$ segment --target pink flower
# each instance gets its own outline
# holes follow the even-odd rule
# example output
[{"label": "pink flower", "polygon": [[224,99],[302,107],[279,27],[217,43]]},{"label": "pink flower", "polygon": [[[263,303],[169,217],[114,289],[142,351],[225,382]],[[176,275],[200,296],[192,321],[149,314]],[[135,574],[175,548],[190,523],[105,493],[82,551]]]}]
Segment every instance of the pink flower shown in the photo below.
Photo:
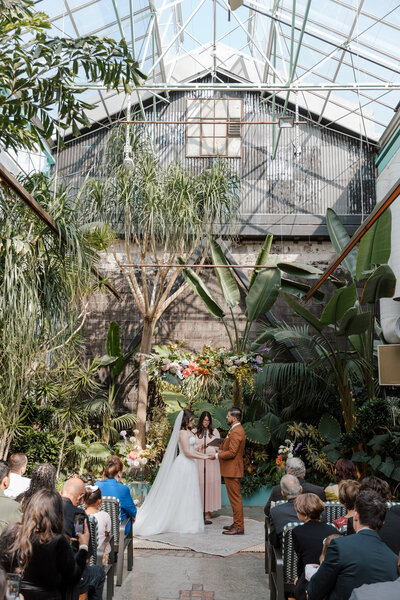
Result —
[{"label": "pink flower", "polygon": [[138,453],[134,451],[133,451],[129,453],[128,458],[132,460],[136,460],[138,457]]}]

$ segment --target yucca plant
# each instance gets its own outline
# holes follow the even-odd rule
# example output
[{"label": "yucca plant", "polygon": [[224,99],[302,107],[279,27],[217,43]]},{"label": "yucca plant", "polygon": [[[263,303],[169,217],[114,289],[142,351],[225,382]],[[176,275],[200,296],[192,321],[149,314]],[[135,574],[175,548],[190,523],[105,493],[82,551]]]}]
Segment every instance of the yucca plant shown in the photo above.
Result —
[{"label": "yucca plant", "polygon": [[[238,180],[225,161],[217,160],[197,175],[177,163],[163,167],[149,143],[134,132],[130,135],[133,155],[133,169],[127,170],[123,161],[124,156],[125,132],[121,129],[117,129],[107,145],[97,168],[98,177],[89,181],[85,189],[91,212],[98,219],[116,228],[123,237],[126,261],[122,263],[115,247],[111,247],[116,262],[127,281],[136,308],[141,315],[143,327],[140,348],[140,360],[137,417],[138,438],[143,447],[145,440],[145,428],[147,413],[148,376],[143,366],[146,355],[150,353],[155,327],[160,318],[171,304],[178,299],[187,286],[180,276],[184,267],[177,265],[178,257],[182,257],[185,264],[193,260],[203,263],[206,257],[208,235],[216,228],[234,222],[238,207]],[[154,265],[153,269],[145,268],[146,262]],[[136,269],[125,264],[139,264]]]}]

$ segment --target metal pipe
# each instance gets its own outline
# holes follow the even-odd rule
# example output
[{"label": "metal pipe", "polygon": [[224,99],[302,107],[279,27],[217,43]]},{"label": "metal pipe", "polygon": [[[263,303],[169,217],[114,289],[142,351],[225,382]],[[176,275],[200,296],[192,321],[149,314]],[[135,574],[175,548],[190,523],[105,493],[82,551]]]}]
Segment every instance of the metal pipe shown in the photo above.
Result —
[{"label": "metal pipe", "polygon": [[[275,84],[262,82],[254,83],[239,83],[235,82],[227,83],[198,83],[194,82],[184,83],[174,83],[160,82],[152,83],[147,80],[146,82],[137,86],[131,85],[131,90],[164,92],[171,91],[196,91],[205,90],[230,91],[234,90],[239,91],[253,91],[260,92],[265,91],[272,92],[305,91],[323,91],[334,90],[338,91],[349,90],[359,91],[370,90],[400,90],[400,82],[392,82],[348,83],[305,83]],[[108,90],[107,86],[103,84],[91,83],[77,83],[73,86],[80,89]]]},{"label": "metal pipe", "polygon": [[201,264],[187,264],[173,263],[147,264],[138,263],[134,264],[128,263],[126,264],[120,264],[121,267],[130,267],[151,268],[170,267],[191,268],[195,269],[212,268],[226,268],[233,269],[237,268],[256,269],[275,269],[278,267],[276,265],[272,265],[268,266],[254,264],[250,265],[234,264]]},{"label": "metal pipe", "polygon": [[[190,121],[176,121],[154,120],[127,120],[119,121],[120,124],[180,124],[184,125],[191,124],[204,124],[205,121],[210,124],[215,123],[222,124],[226,124],[233,123],[243,125],[278,125],[280,121],[259,121],[255,122],[241,121],[230,121],[223,118],[205,118],[200,121],[188,120]],[[307,124],[307,121],[294,121],[293,125]]]},{"label": "metal pipe", "polygon": [[382,201],[377,205],[373,211],[358,228],[347,244],[343,249],[340,255],[335,258],[325,271],[323,275],[316,281],[307,294],[303,301],[305,303],[309,300],[322,284],[335,270],[365,234],[379,218],[390,206],[400,194],[400,184],[396,183],[386,195]]}]

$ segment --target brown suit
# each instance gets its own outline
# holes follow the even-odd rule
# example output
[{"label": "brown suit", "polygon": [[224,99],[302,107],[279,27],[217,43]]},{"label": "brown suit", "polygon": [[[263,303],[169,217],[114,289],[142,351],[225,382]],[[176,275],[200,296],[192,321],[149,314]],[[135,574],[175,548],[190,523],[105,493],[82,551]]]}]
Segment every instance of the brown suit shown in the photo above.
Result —
[{"label": "brown suit", "polygon": [[240,490],[240,479],[243,475],[244,471],[243,459],[246,439],[245,432],[241,424],[237,424],[232,430],[225,439],[221,447],[221,450],[218,455],[218,459],[220,462],[220,468],[221,474],[224,478],[228,496],[233,512],[234,527],[243,530],[244,528],[243,507],[242,498]]}]

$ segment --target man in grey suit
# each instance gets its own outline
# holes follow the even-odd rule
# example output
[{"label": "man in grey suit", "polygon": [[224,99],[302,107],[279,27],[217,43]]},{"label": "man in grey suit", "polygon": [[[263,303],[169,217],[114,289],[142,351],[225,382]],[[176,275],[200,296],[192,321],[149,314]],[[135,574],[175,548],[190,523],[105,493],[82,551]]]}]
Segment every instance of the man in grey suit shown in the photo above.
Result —
[{"label": "man in grey suit", "polygon": [[[285,473],[292,475],[298,479],[302,488],[302,493],[313,493],[320,497],[322,501],[326,501],[325,493],[323,488],[305,481],[306,469],[304,462],[299,458],[293,457],[286,460]],[[271,502],[276,502],[283,499],[280,485],[276,485],[271,489],[271,494],[264,508],[264,512],[266,516],[270,516]]]},{"label": "man in grey suit", "polygon": [[359,493],[355,503],[354,526],[357,535],[347,536],[332,540],[327,550],[325,558],[318,570],[308,583],[308,600],[322,600],[327,597],[331,600],[349,600],[353,590],[364,584],[392,581],[397,580],[397,557],[379,537],[378,532],[384,521],[386,513],[386,505],[380,496],[372,491],[364,491]]},{"label": "man in grey suit", "polygon": [[294,521],[298,521],[297,511],[294,507],[294,499],[301,494],[302,490],[298,479],[292,475],[284,475],[281,480],[280,483],[282,498],[288,501],[272,508],[270,514],[270,527],[269,538],[272,545],[276,547],[279,547],[281,543],[283,530],[286,524]]}]

